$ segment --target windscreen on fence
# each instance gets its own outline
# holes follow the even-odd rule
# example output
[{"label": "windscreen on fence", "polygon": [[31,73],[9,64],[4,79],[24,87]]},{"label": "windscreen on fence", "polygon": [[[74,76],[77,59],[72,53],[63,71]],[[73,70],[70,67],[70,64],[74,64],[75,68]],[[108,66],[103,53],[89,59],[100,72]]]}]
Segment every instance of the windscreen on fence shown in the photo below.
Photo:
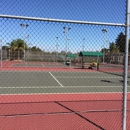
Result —
[{"label": "windscreen on fence", "polygon": [[[105,1],[88,1],[84,0],[80,1],[41,1],[13,1],[2,1],[2,8],[0,17],[1,23],[1,34],[0,67],[0,99],[1,97],[0,106],[1,107],[0,120],[2,129],[52,129],[56,130],[59,129],[63,130],[68,129],[87,129],[91,130],[96,129],[109,130],[107,129],[115,130],[122,129],[123,116],[124,112],[124,100],[123,100],[125,81],[125,77],[126,49],[128,49],[128,76],[127,111],[127,119],[126,123],[128,123],[130,119],[129,114],[130,107],[129,103],[130,97],[129,92],[130,80],[129,70],[130,60],[129,51],[130,53],[130,48],[125,48],[126,42],[126,25],[125,27],[126,2],[119,0],[118,7],[116,1],[117,0],[112,1],[113,5],[109,0]],[[127,124],[127,129],[130,129]]]}]

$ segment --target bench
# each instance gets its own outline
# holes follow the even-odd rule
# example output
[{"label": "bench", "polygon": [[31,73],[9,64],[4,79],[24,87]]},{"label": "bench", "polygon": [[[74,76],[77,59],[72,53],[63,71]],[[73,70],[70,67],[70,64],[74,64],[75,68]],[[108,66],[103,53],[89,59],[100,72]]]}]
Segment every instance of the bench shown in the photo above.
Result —
[{"label": "bench", "polygon": [[84,68],[93,69],[97,69],[97,72],[99,70],[99,66],[91,65],[93,64],[84,63],[82,67],[82,70]]}]

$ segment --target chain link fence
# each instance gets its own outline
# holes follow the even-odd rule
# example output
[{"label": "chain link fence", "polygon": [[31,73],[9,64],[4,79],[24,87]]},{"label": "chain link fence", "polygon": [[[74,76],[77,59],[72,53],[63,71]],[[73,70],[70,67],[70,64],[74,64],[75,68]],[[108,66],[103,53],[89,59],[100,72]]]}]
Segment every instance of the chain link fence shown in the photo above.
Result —
[{"label": "chain link fence", "polygon": [[[121,130],[130,129],[129,124],[130,118],[129,114],[130,108],[129,103],[130,99],[129,92],[130,80],[129,82],[130,47],[125,44],[130,44],[129,26],[126,19],[129,10],[125,11],[129,6],[130,1],[120,0],[117,7],[117,0],[111,1],[107,0],[98,2],[93,0],[70,1],[71,0],[63,1],[29,1],[23,0],[13,1],[2,0],[1,3],[2,8],[0,18],[1,47],[0,54],[1,63],[0,74],[1,79],[0,86],[1,91],[0,94],[1,99],[0,103],[1,111],[0,118],[1,122],[1,129],[52,129],[69,129],[96,130],[100,129],[105,130]],[[15,121],[15,125],[11,123]]]}]

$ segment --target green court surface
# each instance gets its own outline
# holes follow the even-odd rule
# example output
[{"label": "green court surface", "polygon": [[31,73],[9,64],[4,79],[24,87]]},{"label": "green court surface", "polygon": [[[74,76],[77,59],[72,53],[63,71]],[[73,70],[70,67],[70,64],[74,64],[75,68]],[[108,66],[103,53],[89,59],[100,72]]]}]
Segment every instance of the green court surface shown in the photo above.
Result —
[{"label": "green court surface", "polygon": [[[123,90],[123,78],[122,73],[115,73],[95,72],[56,72],[34,71],[0,71],[0,81],[1,79],[0,86],[0,94],[16,94],[35,93],[65,93],[92,92],[122,92]],[[130,85],[129,80],[130,82],[130,78],[128,78],[128,91],[130,91],[129,87]]]},{"label": "green court surface", "polygon": [[48,62],[50,63],[42,62],[24,62],[26,63],[20,62],[22,63],[15,63],[10,65],[10,67],[34,67],[38,68],[51,67],[55,67],[53,68],[57,67],[62,68],[62,67],[67,68],[72,66],[66,66],[65,64],[56,62]]}]

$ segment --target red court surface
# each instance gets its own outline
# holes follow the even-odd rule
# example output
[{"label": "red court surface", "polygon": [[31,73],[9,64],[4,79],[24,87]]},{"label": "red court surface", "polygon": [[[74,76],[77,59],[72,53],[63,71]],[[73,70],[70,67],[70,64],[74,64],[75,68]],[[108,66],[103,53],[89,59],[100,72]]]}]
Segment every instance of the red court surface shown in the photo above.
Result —
[{"label": "red court surface", "polygon": [[[122,129],[122,93],[85,93],[81,93],[73,94],[46,94],[14,95],[0,95],[0,107],[1,111],[0,116],[0,129],[3,130],[26,130],[24,129],[31,130],[58,130],[56,129],[65,130],[71,130],[73,129],[80,130],[78,129],[85,130],[120,130]],[[127,115],[127,124],[129,124],[130,122],[130,113],[128,110]],[[130,97],[130,94],[127,95],[128,100],[127,109],[130,109],[130,105],[129,101]],[[129,128],[129,125],[127,125],[127,128]]]},{"label": "red court surface", "polygon": [[[25,66],[14,66],[17,64],[24,64],[24,62],[22,61],[4,61],[2,64],[2,68],[1,66],[0,70],[9,71],[14,71],[12,70],[17,71],[75,71],[75,72],[77,71],[86,72],[84,71],[91,72],[97,71],[96,68],[92,70],[87,68],[82,69],[82,67],[71,67],[63,65],[60,63],[53,62],[47,63],[49,62],[43,62],[43,64],[45,64],[44,68],[42,65],[41,67],[37,66],[33,67],[26,65],[26,64],[25,62]],[[112,67],[103,68],[101,67],[100,66],[99,71],[110,72],[122,72],[124,71],[122,67],[119,68],[117,64],[117,67],[112,68]],[[37,65],[35,64],[41,65],[42,63],[40,62],[28,62],[27,64],[33,64]],[[106,65],[107,67],[107,64]]]},{"label": "red court surface", "polygon": [[[122,101],[123,97],[122,93],[72,93],[68,94],[24,94],[0,95],[0,130],[122,130],[122,111],[123,105]],[[3,66],[0,70],[4,70],[8,71],[12,70],[19,71],[71,71],[77,71],[96,72],[96,69],[92,70],[88,69],[74,68],[57,68],[43,67],[39,68],[35,67],[12,67],[17,62],[3,62]],[[129,123],[130,125],[130,95],[128,92],[127,96],[128,100],[127,107],[127,129],[130,129]],[[100,71],[111,72],[123,72],[123,69],[119,68],[100,68]]]}]

